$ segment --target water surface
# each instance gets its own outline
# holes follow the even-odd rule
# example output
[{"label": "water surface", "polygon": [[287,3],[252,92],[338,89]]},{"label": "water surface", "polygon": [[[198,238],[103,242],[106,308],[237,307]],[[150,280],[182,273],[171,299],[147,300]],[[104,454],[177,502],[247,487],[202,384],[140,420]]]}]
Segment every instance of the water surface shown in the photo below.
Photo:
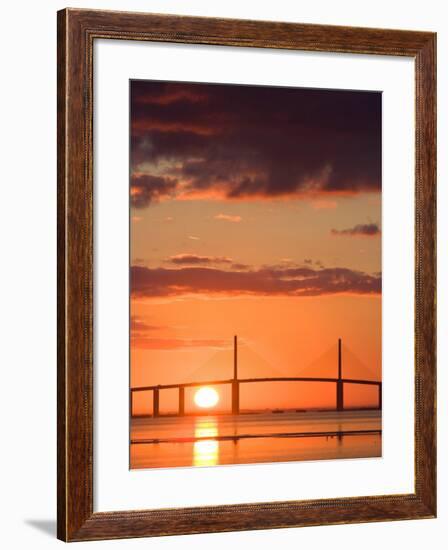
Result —
[{"label": "water surface", "polygon": [[133,418],[131,422],[131,438],[130,461],[131,468],[160,468],[186,466],[212,466],[216,465],[346,458],[381,457],[381,411],[370,411],[286,412],[277,414],[270,412],[249,414],[146,418]]}]

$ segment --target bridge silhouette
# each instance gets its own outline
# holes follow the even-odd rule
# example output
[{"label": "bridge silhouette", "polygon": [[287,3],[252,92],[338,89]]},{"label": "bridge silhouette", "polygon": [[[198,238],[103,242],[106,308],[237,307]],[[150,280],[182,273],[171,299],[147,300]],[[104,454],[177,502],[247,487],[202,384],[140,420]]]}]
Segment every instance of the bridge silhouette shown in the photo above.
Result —
[{"label": "bridge silhouette", "polygon": [[160,392],[163,390],[178,389],[178,416],[185,416],[185,388],[191,388],[204,386],[227,385],[231,385],[231,414],[235,415],[240,414],[240,384],[271,382],[302,382],[335,383],[335,411],[344,411],[344,386],[348,384],[355,385],[364,385],[377,387],[378,394],[377,407],[378,411],[382,409],[382,382],[380,381],[352,378],[343,378],[342,373],[342,341],[340,337],[338,340],[338,351],[337,355],[338,367],[338,377],[312,377],[308,376],[294,377],[276,377],[238,378],[238,340],[236,335],[234,336],[233,357],[233,377],[229,379],[210,380],[197,382],[190,382],[145,386],[130,388],[130,402],[131,418],[133,415],[133,397],[135,393],[152,391],[153,399],[153,409],[152,417],[160,417]]}]

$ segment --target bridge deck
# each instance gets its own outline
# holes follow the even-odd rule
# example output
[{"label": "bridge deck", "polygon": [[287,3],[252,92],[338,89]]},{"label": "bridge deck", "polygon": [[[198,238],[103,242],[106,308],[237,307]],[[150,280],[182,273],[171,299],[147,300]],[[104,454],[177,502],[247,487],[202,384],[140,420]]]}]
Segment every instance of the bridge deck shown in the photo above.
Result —
[{"label": "bridge deck", "polygon": [[[379,381],[357,379],[321,377],[268,377],[264,378],[239,378],[235,382],[242,383],[271,382],[310,382],[333,383],[343,382],[343,383],[380,386],[383,382]],[[169,384],[158,385],[130,388],[132,392],[150,391],[158,389],[160,390],[213,385],[232,384],[236,380],[232,379],[226,379],[224,380],[217,380],[197,382],[192,382]]]}]

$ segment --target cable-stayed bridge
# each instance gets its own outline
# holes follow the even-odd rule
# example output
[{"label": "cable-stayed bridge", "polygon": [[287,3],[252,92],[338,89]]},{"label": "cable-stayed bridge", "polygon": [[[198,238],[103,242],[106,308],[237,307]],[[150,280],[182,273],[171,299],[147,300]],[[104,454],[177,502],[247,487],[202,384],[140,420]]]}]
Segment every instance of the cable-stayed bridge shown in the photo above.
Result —
[{"label": "cable-stayed bridge", "polygon": [[133,416],[133,396],[139,392],[152,392],[153,405],[152,409],[154,418],[160,416],[160,392],[169,389],[178,389],[178,416],[185,416],[185,388],[191,388],[204,386],[231,385],[231,414],[240,414],[240,384],[271,382],[302,382],[335,383],[335,410],[344,411],[344,386],[349,385],[364,385],[376,387],[378,395],[377,400],[377,409],[382,410],[382,382],[368,379],[344,377],[342,371],[343,366],[342,347],[342,340],[338,338],[337,353],[337,377],[326,376],[322,377],[310,376],[299,376],[295,377],[281,376],[243,378],[238,376],[238,338],[234,335],[233,356],[233,378],[213,380],[146,386],[130,388],[130,394],[131,416]]}]

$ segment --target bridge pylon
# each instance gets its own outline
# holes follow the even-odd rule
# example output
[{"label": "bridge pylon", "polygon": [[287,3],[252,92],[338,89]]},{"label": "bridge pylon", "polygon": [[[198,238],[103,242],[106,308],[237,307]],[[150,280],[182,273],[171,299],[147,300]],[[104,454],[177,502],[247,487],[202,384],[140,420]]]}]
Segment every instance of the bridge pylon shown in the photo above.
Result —
[{"label": "bridge pylon", "polygon": [[234,339],[234,365],[233,378],[231,386],[232,400],[232,414],[239,414],[240,411],[239,406],[239,385],[237,367],[238,369],[238,364],[237,341],[237,337],[235,334]]},{"label": "bridge pylon", "polygon": [[338,340],[338,377],[336,387],[336,407],[337,411],[344,411],[344,402],[342,374],[342,341],[340,337]]}]

